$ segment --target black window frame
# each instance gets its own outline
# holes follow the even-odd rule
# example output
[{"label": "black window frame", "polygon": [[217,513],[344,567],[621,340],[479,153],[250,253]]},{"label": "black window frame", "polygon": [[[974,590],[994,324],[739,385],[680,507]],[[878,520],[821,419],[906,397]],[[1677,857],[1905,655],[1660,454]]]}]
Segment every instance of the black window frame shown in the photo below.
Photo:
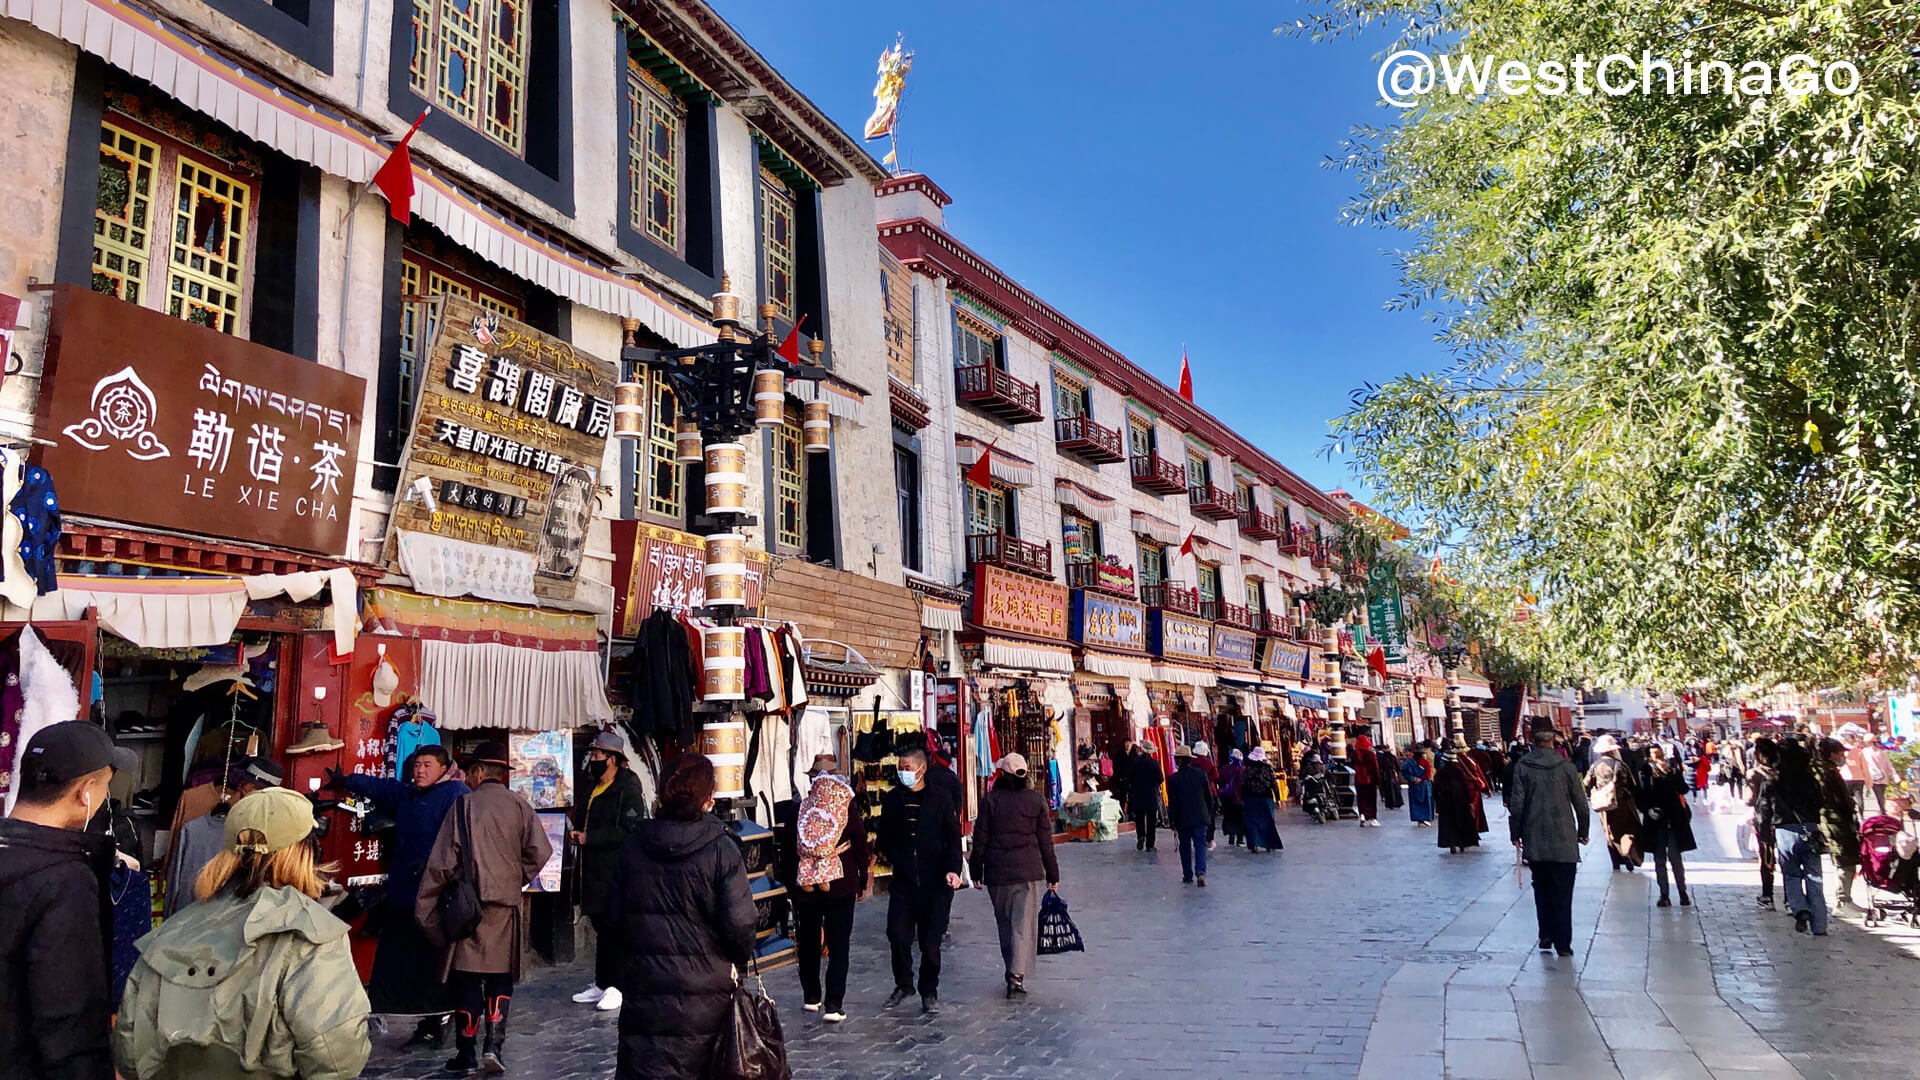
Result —
[{"label": "black window frame", "polygon": [[794,240],[794,322],[776,314],[774,321],[775,336],[783,340],[802,316],[805,320],[804,334],[824,339],[821,367],[833,369],[833,345],[830,328],[820,183],[791,163],[764,135],[756,131],[753,135],[754,250],[756,257],[756,308],[768,302],[765,268],[765,200],[759,169],[766,168],[778,175],[793,192],[795,207]]},{"label": "black window frame", "polygon": [[924,573],[923,548],[923,521],[921,491],[922,485],[920,456],[914,448],[896,441],[893,447],[897,512],[901,536],[900,558],[904,569]]},{"label": "black window frame", "polygon": [[389,66],[389,110],[408,125],[430,105],[435,105],[420,129],[481,168],[568,217],[574,215],[572,66],[570,0],[551,0],[528,5],[529,52],[528,56],[523,155],[518,155],[411,89],[411,3],[398,2],[394,5]]},{"label": "black window frame", "polygon": [[210,7],[323,73],[332,74],[334,43],[335,0],[205,0]]},{"label": "black window frame", "polygon": [[[626,35],[617,35],[615,58],[618,108],[617,243],[621,250],[704,297],[717,292],[724,265],[716,100],[665,59],[653,55],[658,48],[631,29]],[[683,148],[681,203],[685,253],[684,257],[632,227],[630,208],[634,195],[626,164],[630,147],[631,103],[627,90],[629,60],[640,62],[672,90],[686,109]]]}]

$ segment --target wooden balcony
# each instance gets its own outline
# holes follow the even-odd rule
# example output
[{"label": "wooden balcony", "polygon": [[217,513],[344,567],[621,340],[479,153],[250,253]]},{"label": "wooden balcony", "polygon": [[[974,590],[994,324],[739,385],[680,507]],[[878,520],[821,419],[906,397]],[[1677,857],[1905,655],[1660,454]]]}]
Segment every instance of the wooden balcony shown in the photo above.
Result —
[{"label": "wooden balcony", "polygon": [[972,534],[967,537],[968,565],[989,565],[1049,580],[1053,579],[1050,544],[1025,541],[1000,531]]},{"label": "wooden balcony", "polygon": [[1083,416],[1056,418],[1056,445],[1058,450],[1096,465],[1119,462],[1126,459],[1120,433]]},{"label": "wooden balcony", "polygon": [[1230,627],[1247,631],[1255,630],[1253,617],[1247,607],[1228,603],[1221,603],[1215,620]]},{"label": "wooden balcony", "polygon": [[1284,537],[1280,522],[1274,515],[1261,511],[1254,507],[1242,507],[1239,514],[1240,532],[1248,538],[1258,540],[1278,540]]},{"label": "wooden balcony", "polygon": [[1286,639],[1293,639],[1297,633],[1297,627],[1292,619],[1272,611],[1265,611],[1257,614],[1254,619],[1256,632],[1265,636]]},{"label": "wooden balcony", "polygon": [[931,421],[931,407],[915,388],[895,378],[889,377],[889,400],[891,416],[894,424],[909,433],[924,429]]},{"label": "wooden balcony", "polygon": [[1143,455],[1136,454],[1131,457],[1131,474],[1134,486],[1141,490],[1160,495],[1178,494],[1186,490],[1185,466],[1164,460],[1155,452]]},{"label": "wooden balcony", "polygon": [[1069,562],[1066,568],[1069,588],[1079,589],[1128,600],[1135,600],[1135,588],[1130,576],[1124,581],[1110,568],[1103,574],[1101,564],[1090,562]]},{"label": "wooden balcony", "polygon": [[1308,553],[1311,564],[1317,568],[1329,568],[1333,566],[1335,561],[1333,546],[1330,542],[1324,540],[1310,543]]},{"label": "wooden balcony", "polygon": [[991,364],[956,369],[956,394],[960,402],[1009,424],[1038,422],[1043,419],[1040,394],[1036,385],[1024,382]]},{"label": "wooden balcony", "polygon": [[1163,582],[1158,584],[1142,586],[1141,597],[1143,604],[1147,607],[1196,618],[1201,616],[1201,602],[1196,589],[1177,582]]},{"label": "wooden balcony", "polygon": [[1217,521],[1236,518],[1238,514],[1237,497],[1233,491],[1225,490],[1210,484],[1189,485],[1188,492],[1191,512],[1198,516]]},{"label": "wooden balcony", "polygon": [[1202,597],[1199,601],[1199,617],[1210,622],[1220,621],[1222,604],[1219,600]]}]

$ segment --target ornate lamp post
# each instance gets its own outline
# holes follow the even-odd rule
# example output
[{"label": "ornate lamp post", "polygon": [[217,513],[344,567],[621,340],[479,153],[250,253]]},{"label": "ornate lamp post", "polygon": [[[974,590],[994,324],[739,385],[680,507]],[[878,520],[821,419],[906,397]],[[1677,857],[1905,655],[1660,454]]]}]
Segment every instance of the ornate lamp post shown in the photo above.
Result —
[{"label": "ornate lamp post", "polygon": [[1460,705],[1458,668],[1463,663],[1468,650],[1463,644],[1450,642],[1433,651],[1446,673],[1447,684],[1446,699],[1449,739],[1464,741],[1464,725]]}]

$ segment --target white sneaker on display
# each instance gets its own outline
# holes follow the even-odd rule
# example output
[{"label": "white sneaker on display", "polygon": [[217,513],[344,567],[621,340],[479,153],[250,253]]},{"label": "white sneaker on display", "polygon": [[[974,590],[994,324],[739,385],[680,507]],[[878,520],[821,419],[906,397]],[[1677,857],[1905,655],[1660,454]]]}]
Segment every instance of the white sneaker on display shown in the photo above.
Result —
[{"label": "white sneaker on display", "polygon": [[592,1004],[600,1001],[605,993],[599,986],[593,985],[574,995],[572,999],[575,1003],[586,1004]]},{"label": "white sneaker on display", "polygon": [[597,1011],[616,1011],[621,1008],[623,999],[618,987],[605,989],[596,1006]]}]

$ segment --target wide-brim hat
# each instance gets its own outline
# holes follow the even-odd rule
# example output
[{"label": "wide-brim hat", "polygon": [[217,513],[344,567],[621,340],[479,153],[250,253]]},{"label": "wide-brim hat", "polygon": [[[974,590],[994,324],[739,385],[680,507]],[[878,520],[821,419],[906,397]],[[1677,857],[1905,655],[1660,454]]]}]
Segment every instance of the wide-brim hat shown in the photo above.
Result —
[{"label": "wide-brim hat", "polygon": [[625,742],[616,734],[612,732],[602,732],[597,734],[590,745],[589,750],[597,750],[616,755],[624,760],[628,753]]},{"label": "wide-brim hat", "polygon": [[1191,748],[1183,744],[1177,744],[1174,748],[1173,754],[1175,758],[1190,758],[1194,755]]},{"label": "wide-brim hat", "polygon": [[479,744],[466,759],[466,764],[470,766],[482,764],[494,764],[511,769],[506,743],[496,740],[488,740]]}]

